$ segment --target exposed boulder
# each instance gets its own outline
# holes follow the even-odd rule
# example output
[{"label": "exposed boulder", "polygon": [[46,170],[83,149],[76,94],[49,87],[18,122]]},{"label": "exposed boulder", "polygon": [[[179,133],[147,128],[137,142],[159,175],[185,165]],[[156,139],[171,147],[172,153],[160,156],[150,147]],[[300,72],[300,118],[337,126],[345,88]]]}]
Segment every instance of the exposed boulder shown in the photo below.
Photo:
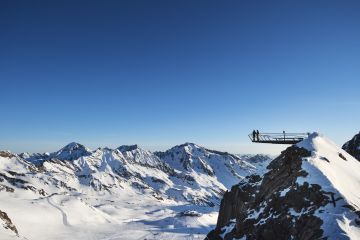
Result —
[{"label": "exposed boulder", "polygon": [[16,227],[12,222],[10,218],[8,217],[7,213],[0,210],[0,218],[3,222],[3,226],[5,229],[9,229],[15,233],[17,235],[18,235],[18,231]]}]

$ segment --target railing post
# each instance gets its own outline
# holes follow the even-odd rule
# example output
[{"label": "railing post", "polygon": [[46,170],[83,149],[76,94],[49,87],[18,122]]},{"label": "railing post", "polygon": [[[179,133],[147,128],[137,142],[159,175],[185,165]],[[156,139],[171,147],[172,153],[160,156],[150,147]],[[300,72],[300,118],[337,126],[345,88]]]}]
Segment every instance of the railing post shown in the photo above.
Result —
[{"label": "railing post", "polygon": [[285,141],[285,131],[283,131],[284,139],[284,143]]}]

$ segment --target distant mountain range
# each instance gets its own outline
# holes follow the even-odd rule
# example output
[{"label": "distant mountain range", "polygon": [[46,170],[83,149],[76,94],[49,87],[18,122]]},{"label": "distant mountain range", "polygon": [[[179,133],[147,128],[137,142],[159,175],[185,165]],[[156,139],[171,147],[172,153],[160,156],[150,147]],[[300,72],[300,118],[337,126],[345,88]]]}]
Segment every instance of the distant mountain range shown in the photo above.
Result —
[{"label": "distant mountain range", "polygon": [[[38,235],[39,231],[38,226],[49,224],[49,228],[56,226],[57,231],[74,234],[68,226],[72,222],[82,222],[88,225],[87,216],[97,216],[90,221],[100,226],[104,222],[118,223],[118,220],[110,220],[114,213],[108,211],[119,211],[115,215],[123,211],[114,209],[115,203],[125,196],[130,196],[121,203],[130,202],[134,199],[142,199],[157,204],[185,206],[180,208],[180,212],[191,207],[205,209],[208,213],[212,207],[216,210],[225,191],[232,186],[251,174],[262,174],[271,157],[264,155],[237,155],[207,149],[192,143],[187,143],[176,146],[164,152],[152,152],[142,149],[136,145],[122,146],[115,149],[99,148],[93,151],[78,143],[72,142],[54,153],[25,153],[17,154],[6,151],[0,151],[0,212],[0,224],[2,220],[4,229],[0,230],[0,235],[10,237],[19,236],[28,239],[54,239],[51,233]],[[28,208],[45,213],[50,206],[61,212],[63,217],[59,215],[53,218],[53,224],[46,222],[42,214],[29,216]],[[77,216],[70,217],[71,213],[78,211],[83,213]],[[79,234],[79,239],[83,239],[84,235]],[[131,206],[137,208],[144,205]],[[77,224],[71,224],[76,229]],[[36,226],[35,222],[42,223]],[[24,221],[24,215],[28,220]],[[34,225],[30,229],[28,225]],[[122,205],[117,207],[123,209]]]}]

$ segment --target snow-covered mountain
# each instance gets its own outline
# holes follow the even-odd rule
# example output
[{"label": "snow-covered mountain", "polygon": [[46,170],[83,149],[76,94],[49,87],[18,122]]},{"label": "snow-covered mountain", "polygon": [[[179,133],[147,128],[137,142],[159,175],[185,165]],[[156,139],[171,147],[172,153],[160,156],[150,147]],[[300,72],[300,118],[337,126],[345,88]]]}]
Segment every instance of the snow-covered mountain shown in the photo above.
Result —
[{"label": "snow-covered mountain", "polygon": [[317,133],[313,133],[305,140],[288,148],[268,165],[268,170],[263,176],[255,175],[247,176],[245,180],[232,187],[230,191],[226,192],[222,200],[216,228],[208,234],[208,239],[360,239],[360,179],[360,162],[325,137]]},{"label": "snow-covered mountain", "polygon": [[360,133],[358,133],[350,140],[343,145],[342,148],[347,152],[358,160],[360,161]]},{"label": "snow-covered mountain", "polygon": [[266,172],[266,168],[269,164],[275,157],[263,154],[239,154],[238,156],[242,159],[251,164],[255,166],[256,166],[256,174],[261,175],[262,175]]},{"label": "snow-covered mountain", "polygon": [[155,238],[182,237],[194,234],[206,234],[215,222],[220,200],[227,188],[237,183],[248,175],[261,170],[256,168],[269,159],[252,159],[253,163],[248,163],[249,156],[242,157],[227,153],[210,150],[191,143],[176,146],[165,152],[152,152],[142,149],[136,145],[124,146],[115,149],[99,148],[93,151],[78,143],[70,143],[58,151],[52,153],[36,154],[25,153],[19,154],[0,151],[0,222],[3,226],[0,230],[1,239],[91,239],[122,239]]}]

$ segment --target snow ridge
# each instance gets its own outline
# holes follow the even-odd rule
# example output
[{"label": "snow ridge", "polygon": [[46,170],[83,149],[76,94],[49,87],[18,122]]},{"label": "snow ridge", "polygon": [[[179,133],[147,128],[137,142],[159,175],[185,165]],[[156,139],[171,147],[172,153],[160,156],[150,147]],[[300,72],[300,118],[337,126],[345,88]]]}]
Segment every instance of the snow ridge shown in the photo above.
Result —
[{"label": "snow ridge", "polygon": [[302,147],[312,152],[312,156],[308,160],[309,163],[313,165],[322,172],[331,183],[335,189],[337,189],[348,202],[358,209],[360,209],[360,191],[354,191],[354,189],[360,189],[360,162],[358,161],[344,150],[340,148],[330,140],[318,133],[314,133],[309,136],[309,138],[297,144],[298,147]]}]

